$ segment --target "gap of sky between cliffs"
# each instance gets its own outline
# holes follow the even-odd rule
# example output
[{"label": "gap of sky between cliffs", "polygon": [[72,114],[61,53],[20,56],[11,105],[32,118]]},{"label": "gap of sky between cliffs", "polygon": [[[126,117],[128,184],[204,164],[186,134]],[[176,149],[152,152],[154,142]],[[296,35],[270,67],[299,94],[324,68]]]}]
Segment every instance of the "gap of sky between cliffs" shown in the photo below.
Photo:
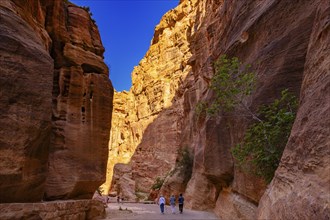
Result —
[{"label": "gap of sky between cliffs", "polygon": [[105,62],[108,66],[110,70],[110,78],[116,91],[130,90],[131,84],[131,73],[133,69],[140,61],[143,58],[149,47],[153,36],[155,27],[160,21],[163,15],[168,11],[178,6],[179,0],[69,0],[73,3],[79,6],[89,7],[92,14],[92,18],[95,20],[100,32],[103,45],[105,48],[104,58],[105,56]]}]

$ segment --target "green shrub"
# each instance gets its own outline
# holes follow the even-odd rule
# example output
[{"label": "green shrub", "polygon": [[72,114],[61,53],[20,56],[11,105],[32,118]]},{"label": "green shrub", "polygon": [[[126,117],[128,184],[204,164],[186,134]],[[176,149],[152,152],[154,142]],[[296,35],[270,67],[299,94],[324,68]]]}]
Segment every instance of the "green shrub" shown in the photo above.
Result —
[{"label": "green shrub", "polygon": [[104,191],[104,189],[100,186],[97,190],[97,191],[99,195],[103,195]]},{"label": "green shrub", "polygon": [[91,13],[90,8],[89,6],[82,6],[81,8],[85,10],[86,12]]},{"label": "green shrub", "polygon": [[91,21],[96,25],[96,22],[94,18],[93,20],[93,13],[91,11],[89,6],[82,6],[81,8],[85,10],[85,11],[89,13]]},{"label": "green shrub", "polygon": [[151,188],[154,190],[159,190],[162,186],[164,182],[165,178],[157,177],[154,183]]},{"label": "green shrub", "polygon": [[243,141],[235,146],[232,150],[233,157],[236,159],[241,170],[263,177],[268,184],[271,181],[278,166],[284,149],[288,140],[295,117],[297,106],[297,99],[286,90],[281,92],[281,98],[276,100],[269,105],[260,107],[258,113],[258,117],[262,120],[256,122],[250,126],[247,130]]},{"label": "green shrub", "polygon": [[195,112],[199,116],[206,113],[211,116],[219,113],[224,114],[232,114],[233,117],[237,116],[234,110],[236,107],[240,106],[244,113],[239,115],[244,117],[251,118],[255,121],[247,130],[242,142],[232,148],[232,155],[238,163],[238,167],[243,171],[260,176],[268,183],[272,180],[274,173],[278,166],[284,149],[288,139],[295,116],[297,105],[297,99],[286,90],[282,90],[280,99],[277,99],[272,103],[266,106],[261,106],[255,114],[246,102],[247,98],[255,88],[256,80],[255,74],[250,69],[250,65],[243,65],[236,57],[232,58],[228,58],[223,54],[214,64],[214,75],[211,80],[210,89],[214,90],[214,99],[208,104],[205,102],[198,102],[195,108]]},{"label": "green shrub", "polygon": [[177,163],[179,167],[180,166],[186,168],[191,168],[193,164],[193,160],[190,155],[190,153],[188,149],[188,147],[186,147],[178,149],[178,157],[179,159]]},{"label": "green shrub", "polygon": [[212,101],[210,106],[206,110],[208,114],[213,115],[217,113],[221,110],[223,112],[229,112],[233,110],[237,105],[242,105],[245,109],[249,109],[244,101],[245,97],[250,95],[255,86],[255,74],[250,71],[250,65],[244,65],[239,61],[237,57],[231,58],[227,58],[227,56],[223,55],[214,63],[214,67],[215,73],[211,80],[210,88],[214,91],[215,97]]},{"label": "green shrub", "polygon": [[207,103],[202,101],[201,101],[197,103],[195,107],[195,111],[198,116],[205,115],[207,107]]},{"label": "green shrub", "polygon": [[178,171],[184,176],[184,184],[186,184],[189,180],[191,178],[193,166],[193,158],[190,153],[188,147],[183,147],[185,148],[179,148],[178,151],[178,159],[176,165],[175,171],[179,170]]}]

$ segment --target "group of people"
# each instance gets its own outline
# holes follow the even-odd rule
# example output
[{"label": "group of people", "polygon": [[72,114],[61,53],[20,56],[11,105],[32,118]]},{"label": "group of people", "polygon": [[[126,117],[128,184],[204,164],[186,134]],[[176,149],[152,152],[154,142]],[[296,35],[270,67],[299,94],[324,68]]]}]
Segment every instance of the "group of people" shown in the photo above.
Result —
[{"label": "group of people", "polygon": [[[172,214],[174,214],[176,213],[175,209],[176,205],[176,199],[174,195],[172,195],[169,200],[169,203],[171,208]],[[161,213],[164,214],[164,212],[166,201],[163,195],[161,195],[158,201],[158,205],[159,203]],[[178,198],[179,210],[181,215],[183,212],[184,198],[181,193]]]},{"label": "group of people", "polygon": [[124,198],[119,196],[117,196],[117,202],[118,204],[121,203],[123,204]]}]

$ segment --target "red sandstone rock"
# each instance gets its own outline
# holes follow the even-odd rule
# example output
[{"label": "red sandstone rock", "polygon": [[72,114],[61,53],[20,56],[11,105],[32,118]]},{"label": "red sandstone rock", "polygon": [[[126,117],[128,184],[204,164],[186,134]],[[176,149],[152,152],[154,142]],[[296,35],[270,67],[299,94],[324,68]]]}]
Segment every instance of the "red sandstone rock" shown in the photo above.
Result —
[{"label": "red sandstone rock", "polygon": [[[180,119],[183,115],[182,100],[180,100],[176,103],[172,102],[176,96],[176,92],[184,79],[191,69],[186,65],[191,55],[189,51],[189,43],[187,39],[190,35],[190,26],[193,21],[195,13],[191,2],[187,2],[182,4],[176,9],[167,13],[156,28],[154,38],[151,46],[145,57],[134,69],[132,76],[133,85],[129,92],[120,93],[115,95],[117,98],[122,97],[122,101],[115,101],[114,106],[114,118],[112,128],[111,140],[109,144],[112,152],[109,153],[117,152],[117,159],[110,161],[108,168],[112,170],[113,164],[116,160],[126,164],[131,158],[132,178],[135,182],[135,189],[147,198],[153,184],[156,178],[160,177],[164,178],[169,171],[175,166],[177,151],[181,142],[178,136],[181,129]],[[107,171],[110,175],[113,171]],[[108,179],[107,184],[111,182]],[[106,189],[111,186],[107,185]]]},{"label": "red sandstone rock", "polygon": [[217,215],[222,217],[220,218],[226,220],[237,219],[256,219],[256,213],[257,205],[253,203],[240,194],[234,192],[229,188],[224,188],[220,193],[216,205],[217,209],[214,210]]},{"label": "red sandstone rock", "polygon": [[5,220],[33,219],[41,219],[45,220],[58,219],[101,219],[105,218],[106,213],[102,202],[95,200],[70,200],[66,201],[58,201],[38,203],[22,203],[0,204],[0,219]]},{"label": "red sandstone rock", "polygon": [[294,125],[286,148],[283,154],[281,162],[275,176],[268,189],[261,199],[258,209],[258,219],[330,219],[329,201],[330,181],[330,132],[329,128],[330,122],[330,59],[330,27],[329,23],[330,17],[330,2],[321,0],[323,1],[318,1],[318,7],[308,47],[304,72],[304,77],[301,89],[300,100],[300,105]]},{"label": "red sandstone rock", "polygon": [[0,202],[18,202],[39,201],[43,198],[44,186],[47,173],[47,166],[51,128],[51,115],[52,109],[51,105],[52,97],[53,65],[53,61],[38,35],[30,25],[20,15],[16,14],[9,1],[0,1],[0,8],[0,104],[0,109],[1,113],[0,124]]},{"label": "red sandstone rock", "polygon": [[1,117],[0,122],[0,202],[20,202],[39,201],[43,198],[48,199],[91,198],[95,190],[105,179],[106,165],[111,118],[113,89],[108,77],[108,69],[104,63],[102,55],[104,51],[96,26],[86,11],[76,6],[59,1],[47,0],[42,1],[36,0],[21,1],[17,0],[2,0],[0,4],[1,21],[0,44],[1,79],[0,98]]},{"label": "red sandstone rock", "polygon": [[[182,0],[178,8],[167,14],[156,28],[151,47],[146,55],[132,73],[133,85],[130,91],[133,95],[134,108],[121,113],[134,116],[125,120],[125,129],[139,127],[139,140],[134,146],[136,150],[131,162],[133,179],[139,189],[146,192],[157,177],[165,177],[167,173],[174,169],[177,149],[186,146],[194,152],[194,164],[192,178],[188,183],[185,194],[187,207],[202,209],[213,209],[223,219],[241,218],[245,219],[264,218],[275,218],[279,211],[278,219],[296,218],[328,218],[329,172],[329,126],[328,107],[327,103],[329,91],[329,31],[328,18],[329,4],[322,0],[297,2],[291,1],[250,1],[230,0],[206,2]],[[236,109],[236,117],[196,117],[195,106],[200,101],[208,102],[214,97],[208,86],[213,73],[212,63],[222,54],[237,56],[244,64],[251,64],[258,78],[257,87],[252,96],[245,100],[253,110],[278,98],[282,90],[287,88],[300,98],[300,107],[291,136],[275,178],[261,201],[258,214],[256,212],[259,200],[267,187],[259,178],[240,173],[230,153],[230,148],[241,140],[250,121],[239,116],[239,109]],[[180,178],[169,175],[161,192],[172,193],[180,188]],[[175,187],[171,188],[166,182],[175,183]],[[165,81],[170,79],[169,88]],[[177,48],[181,49],[182,56]]]},{"label": "red sandstone rock", "polygon": [[[305,2],[298,7],[293,3],[286,3],[282,1],[264,2],[257,3],[253,1],[244,2],[240,1],[225,2],[218,6],[206,4],[202,11],[208,12],[201,22],[196,24],[201,27],[194,37],[193,51],[194,57],[192,65],[196,81],[203,85],[208,83],[208,79],[212,76],[212,62],[221,54],[236,56],[244,63],[250,63],[258,76],[257,88],[251,99],[247,100],[253,110],[262,103],[266,104],[274,100],[282,89],[288,88],[298,96],[302,81],[306,53],[314,20],[316,5],[310,2]],[[225,119],[220,117],[211,124],[209,117],[198,123],[190,123],[195,127],[192,141],[199,143],[195,148],[195,160],[194,173],[198,172],[204,174],[198,176],[199,179],[194,178],[188,183],[186,197],[191,198],[186,206],[205,208],[210,207],[209,201],[214,200],[213,195],[205,196],[205,192],[200,190],[202,181],[210,189],[226,187],[230,183],[236,195],[247,199],[240,200],[248,206],[249,200],[253,201],[257,204],[265,189],[265,185],[257,178],[253,178],[242,175],[240,172],[228,170],[228,162],[223,164],[216,169],[212,168],[218,164],[222,164],[218,160],[223,161],[224,154],[228,153],[229,148],[235,145],[241,138],[248,124],[248,120],[242,120],[239,116]],[[215,212],[222,218],[228,218],[227,212],[221,206],[225,198],[221,190],[215,206]],[[237,213],[231,216],[237,216],[239,212],[244,216],[251,216],[243,204],[237,206],[233,202]],[[200,100],[207,101],[213,97],[211,93],[206,91]],[[220,174],[225,170],[230,171],[221,177]],[[219,135],[210,135],[215,129]],[[211,150],[209,143],[216,141]],[[192,108],[196,104],[187,101]],[[215,172],[210,177],[208,170]],[[218,152],[215,156],[209,152]],[[235,201],[226,198],[226,202]],[[230,156],[226,157],[230,162]],[[309,13],[305,12],[307,7]],[[198,88],[197,85],[191,89]]]},{"label": "red sandstone rock", "polygon": [[[49,173],[47,177],[45,195],[47,199],[91,198],[95,190],[105,179],[106,164],[108,149],[109,134],[111,119],[113,89],[108,77],[108,69],[103,60],[102,54],[104,50],[95,26],[86,11],[74,5],[68,5],[68,15],[58,14],[63,19],[55,20],[50,20],[47,27],[50,31],[50,35],[55,43],[54,47],[64,45],[63,51],[59,48],[54,49],[55,67],[53,98],[53,137],[50,145],[51,153],[49,159]],[[56,16],[61,5],[57,1],[53,7],[52,16]],[[68,18],[69,22],[67,28],[65,23]],[[58,27],[62,28],[51,29],[51,27]]]}]

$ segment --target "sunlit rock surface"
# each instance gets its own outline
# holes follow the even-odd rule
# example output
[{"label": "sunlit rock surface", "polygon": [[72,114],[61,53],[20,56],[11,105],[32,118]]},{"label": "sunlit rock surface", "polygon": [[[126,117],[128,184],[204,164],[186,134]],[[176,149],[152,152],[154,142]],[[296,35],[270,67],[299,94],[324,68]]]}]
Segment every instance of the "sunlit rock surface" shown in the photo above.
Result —
[{"label": "sunlit rock surface", "polygon": [[[180,94],[179,88],[192,68],[187,63],[191,56],[188,39],[191,35],[191,27],[195,14],[193,2],[187,2],[182,4],[177,8],[165,14],[161,22],[155,29],[155,34],[150,48],[137,67],[135,67],[132,74],[132,79],[133,85],[129,92],[115,93],[114,109],[111,138],[109,145],[109,155],[113,155],[114,161],[109,157],[108,168],[108,175],[112,173],[113,165],[117,160],[121,163],[129,163],[132,170],[132,180],[135,181],[135,191],[142,194],[148,194],[153,183],[156,177],[164,177],[169,170],[174,167],[176,158],[177,150],[180,146],[180,139],[177,137],[181,129],[181,119],[183,115],[182,99],[175,101],[176,97],[182,97],[183,93]],[[114,186],[111,188],[121,193],[122,190],[118,182],[113,181]],[[111,177],[108,177],[108,181],[104,187],[108,191],[111,181]]]},{"label": "sunlit rock surface", "polygon": [[[139,142],[140,138],[139,134],[143,133],[142,132],[140,126],[133,126],[137,123],[133,123],[135,120],[136,114],[131,114],[135,108],[134,101],[134,97],[131,93],[125,92],[114,92],[113,106],[114,105],[112,116],[112,125],[113,129],[111,131],[109,144],[109,148],[107,168],[106,182],[102,186],[104,193],[107,194],[109,190],[113,177],[113,173],[114,165],[120,163],[128,163],[133,155],[135,150],[134,146]],[[116,192],[113,193],[116,194]]]},{"label": "sunlit rock surface", "polygon": [[[136,150],[128,165],[132,169],[130,178],[135,182],[135,193],[148,193],[157,177],[167,177],[161,190],[167,197],[172,193],[177,194],[183,191],[186,199],[185,207],[214,210],[221,219],[259,219],[276,218],[280,219],[295,218],[308,218],[327,219],[329,214],[329,117],[328,111],[329,87],[329,3],[323,0],[298,2],[274,0],[266,1],[242,1],[238,0],[198,1],[182,0],[177,8],[166,14],[156,29],[149,51],[132,73],[133,85],[129,93],[134,106],[121,114],[126,115],[125,124],[116,129],[131,133],[131,138],[127,138],[128,143],[134,136],[139,138],[128,146]],[[252,110],[256,110],[260,105],[269,103],[280,96],[280,92],[287,88],[299,98],[300,102],[297,118],[279,168],[274,179],[266,191],[267,185],[261,178],[239,172],[229,149],[241,140],[250,121],[246,118],[239,116],[239,109],[230,117],[198,117],[194,110],[199,101],[209,102],[214,96],[209,89],[210,80],[213,74],[213,62],[222,54],[237,56],[244,64],[250,64],[257,76],[257,88],[246,101]],[[187,147],[194,158],[193,172],[188,183],[180,176],[175,168],[176,160],[179,160],[178,149]],[[119,146],[116,139],[109,143],[112,150]],[[114,188],[120,193],[120,187],[114,183]],[[135,127],[140,127],[136,133]],[[134,122],[134,126],[129,125]]]}]

